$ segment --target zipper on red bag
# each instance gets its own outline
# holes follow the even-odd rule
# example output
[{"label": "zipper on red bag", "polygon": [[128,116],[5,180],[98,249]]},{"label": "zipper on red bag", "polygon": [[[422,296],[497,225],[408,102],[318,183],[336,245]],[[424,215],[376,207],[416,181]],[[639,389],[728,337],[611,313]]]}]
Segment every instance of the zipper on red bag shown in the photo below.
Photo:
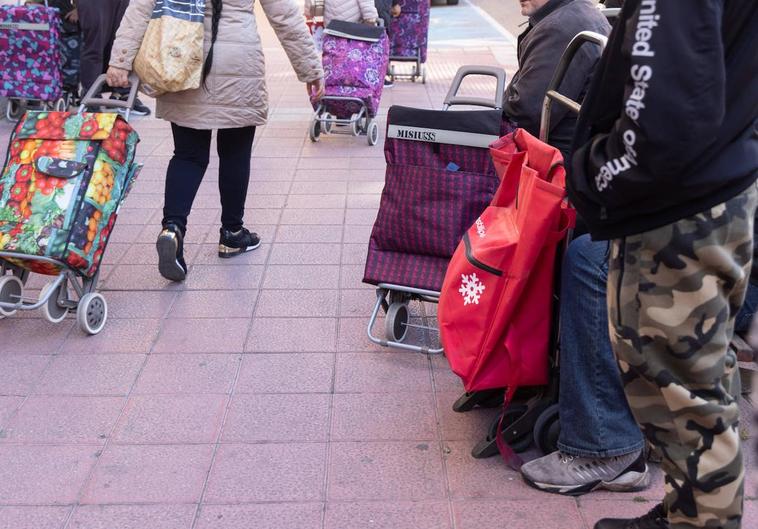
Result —
[{"label": "zipper on red bag", "polygon": [[503,272],[480,261],[473,255],[470,239],[468,233],[464,233],[463,239],[465,247],[465,251],[467,260],[471,265],[484,271],[502,278]]}]

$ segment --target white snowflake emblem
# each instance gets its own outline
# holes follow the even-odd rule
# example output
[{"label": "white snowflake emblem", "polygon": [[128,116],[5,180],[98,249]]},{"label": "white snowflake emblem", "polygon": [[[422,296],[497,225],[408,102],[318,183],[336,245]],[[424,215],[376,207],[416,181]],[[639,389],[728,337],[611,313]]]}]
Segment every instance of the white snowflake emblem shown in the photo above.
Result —
[{"label": "white snowflake emblem", "polygon": [[458,291],[464,297],[464,305],[475,304],[479,305],[480,298],[485,289],[485,285],[480,280],[474,272],[470,276],[465,274],[461,274],[462,283]]}]

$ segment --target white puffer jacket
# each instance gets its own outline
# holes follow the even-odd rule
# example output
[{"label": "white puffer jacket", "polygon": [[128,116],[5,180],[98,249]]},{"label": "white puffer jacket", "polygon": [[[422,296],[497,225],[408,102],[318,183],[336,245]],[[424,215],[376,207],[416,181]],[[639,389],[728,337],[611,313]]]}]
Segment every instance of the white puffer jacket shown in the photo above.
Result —
[{"label": "white puffer jacket", "polygon": [[[214,51],[213,65],[205,85],[198,89],[162,95],[157,100],[157,116],[185,127],[200,129],[238,128],[265,124],[268,110],[268,95],[266,87],[263,45],[258,33],[253,0],[224,0]],[[309,82],[323,77],[321,60],[300,14],[296,0],[258,0],[283,47],[300,82]],[[155,0],[131,0],[115,39],[110,65],[129,70],[141,44],[155,5]],[[205,53],[210,49],[212,2],[207,0],[205,16]],[[304,89],[303,104],[308,105]]]},{"label": "white puffer jacket", "polygon": [[[340,20],[350,22],[359,22],[378,19],[378,14],[373,0],[324,0],[324,24],[328,25],[331,20]],[[305,0],[305,13],[307,17],[310,12],[310,8],[314,0]]]}]

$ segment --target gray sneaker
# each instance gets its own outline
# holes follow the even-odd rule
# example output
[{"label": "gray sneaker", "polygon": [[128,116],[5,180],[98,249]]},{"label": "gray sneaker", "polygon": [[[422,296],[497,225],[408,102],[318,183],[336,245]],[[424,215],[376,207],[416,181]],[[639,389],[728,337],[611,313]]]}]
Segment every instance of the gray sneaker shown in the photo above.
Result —
[{"label": "gray sneaker", "polygon": [[521,472],[526,483],[535,488],[548,492],[576,496],[600,489],[618,492],[629,492],[643,490],[649,486],[650,478],[643,450],[626,455],[604,458],[590,458],[573,456],[558,451],[522,465]]}]

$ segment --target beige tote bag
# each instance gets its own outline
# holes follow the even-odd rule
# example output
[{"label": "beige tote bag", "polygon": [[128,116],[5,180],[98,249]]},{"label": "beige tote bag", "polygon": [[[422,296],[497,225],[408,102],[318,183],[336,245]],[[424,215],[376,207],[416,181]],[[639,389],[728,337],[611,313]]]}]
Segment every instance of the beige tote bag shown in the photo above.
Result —
[{"label": "beige tote bag", "polygon": [[204,24],[206,0],[156,0],[155,8],[134,63],[134,70],[142,82],[142,90],[149,95],[155,96],[170,92],[176,92],[199,88],[201,82],[204,54]]}]

